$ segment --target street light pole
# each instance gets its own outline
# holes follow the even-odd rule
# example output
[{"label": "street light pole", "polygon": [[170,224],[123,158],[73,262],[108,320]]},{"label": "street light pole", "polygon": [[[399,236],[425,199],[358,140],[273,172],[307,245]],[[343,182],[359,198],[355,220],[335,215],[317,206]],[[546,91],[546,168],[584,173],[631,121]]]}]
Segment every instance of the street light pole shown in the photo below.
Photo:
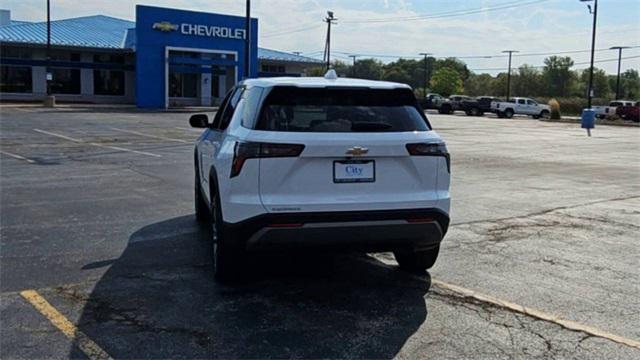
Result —
[{"label": "street light pole", "polygon": [[511,74],[512,54],[512,53],[516,53],[520,51],[512,50],[505,50],[501,52],[504,53],[508,53],[509,60],[508,61],[508,67],[507,82],[506,101],[509,101],[510,95],[510,90]]},{"label": "street light pole", "polygon": [[338,19],[334,18],[334,13],[331,11],[327,11],[327,16],[324,20],[327,24],[327,33],[325,46],[326,66],[327,70],[329,70],[330,66],[330,45],[331,29],[331,25]]},{"label": "street light pole", "polygon": [[245,43],[244,66],[244,78],[250,78],[250,62],[251,40],[251,0],[246,0],[246,6],[245,29]]},{"label": "street light pole", "polygon": [[424,73],[423,92],[423,97],[426,97],[427,85],[427,59],[429,55],[433,55],[430,53],[429,53],[424,52],[419,54],[424,56],[424,62],[423,67]]},{"label": "street light pole", "polygon": [[51,44],[51,30],[50,7],[50,0],[47,0],[47,36],[46,59],[46,88],[47,96],[51,96],[50,83],[50,78],[49,80],[50,74]]},{"label": "street light pole", "polygon": [[356,75],[356,57],[359,55],[348,55],[353,59],[352,70],[352,75],[355,79]]},{"label": "street light pole", "polygon": [[591,109],[592,100],[593,92],[593,84],[594,62],[595,45],[596,35],[597,12],[598,4],[598,0],[579,0],[582,2],[588,2],[593,1],[594,3],[593,12],[590,5],[588,5],[589,11],[593,14],[592,37],[591,49],[590,66],[589,82],[588,91],[588,101],[587,108]]},{"label": "street light pole", "polygon": [[616,47],[611,47],[610,50],[618,50],[618,66],[617,70],[616,91],[616,95],[615,99],[618,100],[619,98],[620,83],[621,67],[621,61],[622,49],[625,49],[630,47],[624,46],[614,46]]}]

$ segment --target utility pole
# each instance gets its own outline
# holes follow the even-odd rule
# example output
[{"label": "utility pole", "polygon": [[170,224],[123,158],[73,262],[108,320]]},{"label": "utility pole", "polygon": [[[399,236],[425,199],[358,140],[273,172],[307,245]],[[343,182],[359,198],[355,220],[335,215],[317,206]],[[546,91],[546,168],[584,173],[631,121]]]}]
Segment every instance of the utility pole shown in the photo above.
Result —
[{"label": "utility pole", "polygon": [[423,53],[418,54],[424,56],[424,64],[423,69],[424,73],[423,92],[423,97],[426,97],[427,85],[428,80],[427,77],[427,59],[429,55],[433,55],[430,53],[423,52]]},{"label": "utility pole", "polygon": [[590,67],[589,81],[588,90],[588,103],[587,108],[591,110],[592,98],[594,94],[593,91],[593,84],[594,62],[595,45],[596,35],[596,28],[597,16],[598,0],[579,0],[582,2],[589,2],[594,1],[594,6],[592,10],[591,5],[587,5],[590,11],[593,15],[592,36],[591,50]]},{"label": "utility pole", "polygon": [[509,60],[508,61],[508,67],[507,82],[506,101],[509,101],[510,95],[510,90],[511,74],[512,54],[512,53],[516,53],[520,51],[512,50],[505,50],[501,52],[504,53],[508,53]]},{"label": "utility pole", "polygon": [[49,107],[55,107],[55,97],[52,96],[51,91],[51,83],[52,79],[51,66],[51,31],[50,0],[47,0],[47,28],[46,26],[47,32],[46,61],[46,97],[44,102],[44,106]]},{"label": "utility pole", "polygon": [[325,46],[325,53],[326,65],[327,71],[330,67],[330,44],[331,30],[331,26],[333,23],[339,19],[334,18],[334,13],[331,11],[327,11],[327,16],[323,21],[327,23],[327,32]]},{"label": "utility pole", "polygon": [[615,99],[618,100],[620,95],[619,93],[620,87],[620,79],[621,65],[621,61],[622,49],[625,49],[630,47],[624,46],[614,46],[616,47],[611,47],[610,50],[618,50],[618,66],[617,70],[616,91],[616,95]]},{"label": "utility pole", "polygon": [[347,55],[353,59],[352,70],[352,75],[355,79],[356,75],[356,57],[359,55]]},{"label": "utility pole", "polygon": [[244,63],[244,78],[250,78],[250,65],[251,39],[251,0],[246,0],[246,6],[245,29],[245,40]]}]

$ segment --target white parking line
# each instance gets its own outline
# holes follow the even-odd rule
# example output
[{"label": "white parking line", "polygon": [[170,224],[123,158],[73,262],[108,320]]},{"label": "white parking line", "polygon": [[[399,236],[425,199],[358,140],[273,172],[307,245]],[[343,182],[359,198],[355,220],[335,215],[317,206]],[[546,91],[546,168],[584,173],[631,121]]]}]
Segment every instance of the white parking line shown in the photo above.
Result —
[{"label": "white parking line", "polygon": [[201,133],[205,130],[194,128],[180,127],[174,127],[181,130],[195,132]]},{"label": "white parking line", "polygon": [[159,139],[164,140],[177,142],[190,144],[192,142],[180,139],[166,137],[147,134],[131,130],[128,130],[110,127],[109,129],[116,131],[133,134],[136,135],[144,137]]},{"label": "white parking line", "polygon": [[6,151],[0,150],[0,153],[14,158],[17,159],[25,161],[29,163],[36,163],[35,161],[17,154],[14,154]]},{"label": "white parking line", "polygon": [[98,147],[121,151],[126,152],[130,152],[142,155],[150,156],[155,157],[163,157],[157,154],[141,151],[135,150],[119,147],[101,144],[93,142],[88,142],[60,134],[55,133],[38,129],[33,129],[34,131],[56,137],[64,139],[73,142],[86,144]]}]

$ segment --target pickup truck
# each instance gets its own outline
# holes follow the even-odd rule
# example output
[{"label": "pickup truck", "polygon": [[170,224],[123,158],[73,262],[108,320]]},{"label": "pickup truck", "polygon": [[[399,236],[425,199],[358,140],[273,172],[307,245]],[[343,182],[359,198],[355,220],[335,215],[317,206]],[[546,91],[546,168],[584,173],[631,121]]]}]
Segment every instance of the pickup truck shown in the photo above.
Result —
[{"label": "pickup truck", "polygon": [[491,112],[491,103],[502,101],[498,98],[489,96],[479,96],[474,99],[468,100],[463,100],[461,104],[462,110],[469,116],[482,116],[486,112]]},{"label": "pickup truck", "polygon": [[431,109],[439,109],[442,104],[445,100],[446,99],[442,96],[436,93],[428,93],[426,97],[420,100],[420,104],[424,110]]},{"label": "pickup truck", "polygon": [[608,106],[592,106],[592,108],[595,112],[596,117],[603,119],[609,116],[617,115],[617,109],[622,106],[633,106],[635,102],[626,100],[616,100],[610,102]]},{"label": "pickup truck", "polygon": [[456,111],[463,111],[462,104],[463,101],[468,101],[473,100],[471,97],[462,95],[452,95],[444,101],[438,110],[440,114],[450,114]]},{"label": "pickup truck", "polygon": [[636,103],[631,102],[630,104],[627,104],[617,107],[616,111],[616,115],[623,119],[632,121],[636,122],[640,122],[640,102],[634,102]]},{"label": "pickup truck", "polygon": [[506,102],[494,101],[491,104],[491,111],[495,112],[499,118],[512,118],[514,114],[527,115],[531,116],[535,119],[541,118],[548,118],[550,114],[550,107],[547,105],[540,104],[534,100],[529,98],[515,97]]}]

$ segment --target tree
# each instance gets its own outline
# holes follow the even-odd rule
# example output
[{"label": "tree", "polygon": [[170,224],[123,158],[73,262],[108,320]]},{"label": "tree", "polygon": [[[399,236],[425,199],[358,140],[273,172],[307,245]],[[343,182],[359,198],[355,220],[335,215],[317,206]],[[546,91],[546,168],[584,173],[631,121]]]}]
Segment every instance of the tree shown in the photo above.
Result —
[{"label": "tree", "polygon": [[492,95],[493,93],[491,90],[491,84],[494,78],[490,75],[485,73],[481,74],[474,74],[472,73],[464,83],[464,87],[466,94],[471,96]]},{"label": "tree", "polygon": [[355,67],[356,77],[358,78],[374,80],[379,80],[382,78],[383,68],[383,64],[379,60],[368,58],[370,59],[366,59],[358,60]]},{"label": "tree", "polygon": [[506,97],[507,76],[507,72],[503,73],[499,73],[495,78],[493,78],[489,85],[490,93],[492,95],[502,97]]},{"label": "tree", "polygon": [[512,74],[512,89],[511,93],[515,96],[520,96],[531,97],[540,95],[543,91],[542,85],[543,81],[540,71],[536,68],[530,65],[524,64],[518,68],[518,72],[513,76]]},{"label": "tree", "polygon": [[552,56],[545,59],[542,75],[544,82],[545,93],[542,95],[551,96],[558,96],[563,97],[568,95],[574,76],[570,69],[574,64],[573,60],[569,57]]},{"label": "tree", "polygon": [[[621,74],[620,87],[621,88],[620,93],[621,98],[632,100],[637,100],[640,96],[640,76],[637,70],[633,69],[629,69]],[[615,84],[613,88],[615,91]]]},{"label": "tree", "polygon": [[[594,68],[593,77],[593,81],[594,97],[599,98],[605,99],[611,97],[611,91],[607,75],[604,70],[600,69]],[[589,78],[590,72],[588,68],[581,71],[579,77],[580,81],[577,88],[578,92],[574,95],[581,96],[586,96],[587,94],[589,82]],[[615,83],[614,85],[614,92],[615,90]]]},{"label": "tree", "polygon": [[431,79],[431,87],[432,91],[436,92],[444,96],[448,96],[452,94],[458,93],[462,93],[464,90],[463,86],[463,82],[459,74],[455,69],[447,67],[443,67],[435,71]]},{"label": "tree", "polygon": [[403,69],[399,68],[392,68],[391,70],[385,71],[383,75],[382,80],[403,83],[408,84],[415,88],[415,85],[412,84],[414,79]]},{"label": "tree", "polygon": [[441,59],[435,60],[434,66],[434,70],[438,70],[444,68],[450,68],[455,70],[463,81],[467,80],[471,73],[466,64],[460,60],[453,58],[447,58],[445,59]]}]

